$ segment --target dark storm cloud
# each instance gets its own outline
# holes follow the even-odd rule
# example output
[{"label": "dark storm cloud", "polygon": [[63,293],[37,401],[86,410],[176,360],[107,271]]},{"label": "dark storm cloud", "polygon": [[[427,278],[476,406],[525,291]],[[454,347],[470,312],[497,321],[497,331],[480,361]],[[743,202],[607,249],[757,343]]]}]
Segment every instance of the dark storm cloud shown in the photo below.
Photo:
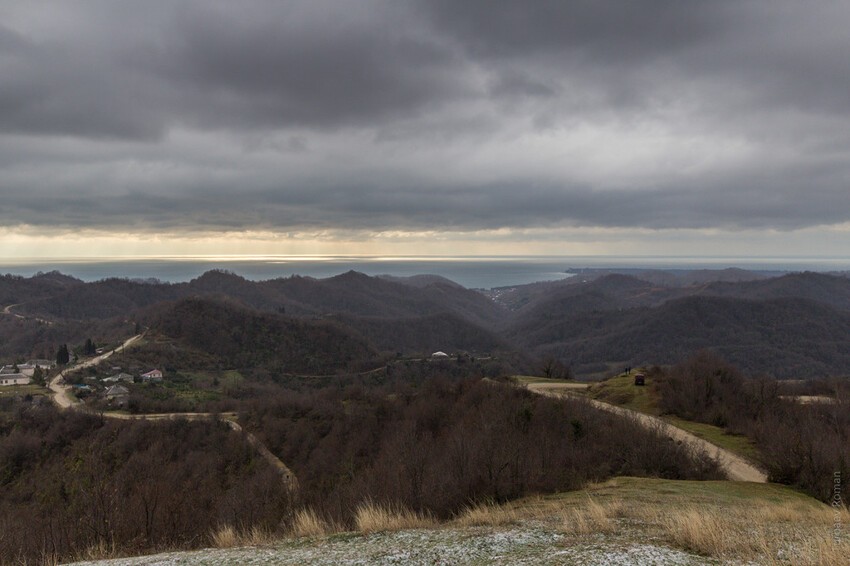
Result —
[{"label": "dark storm cloud", "polygon": [[[146,137],[163,134],[168,128],[181,124],[199,128],[273,128],[305,125],[338,127],[424,109],[447,96],[462,96],[465,86],[454,72],[459,66],[449,49],[422,35],[404,33],[404,23],[353,15],[346,21],[347,11],[330,2],[310,2],[299,8],[294,2],[244,4],[198,2],[177,4],[151,3],[151,12],[109,10],[110,19],[97,14],[101,29],[86,30],[88,37],[29,39],[11,30],[0,30],[4,80],[0,84],[0,129],[12,132],[53,133],[88,136]],[[119,31],[127,26],[160,26],[146,35],[130,29],[125,37]],[[396,11],[389,5],[380,2],[360,3],[361,9]]]},{"label": "dark storm cloud", "polygon": [[265,229],[468,229],[570,225],[639,228],[797,228],[850,221],[850,38],[845,29],[850,10],[844,3],[631,1],[375,0],[353,3],[324,0],[273,2],[105,2],[8,3],[0,1],[0,222],[144,230]]},{"label": "dark storm cloud", "polygon": [[547,55],[566,58],[585,58],[619,66],[629,65],[650,58],[668,56],[671,52],[687,48],[715,35],[730,22],[725,2],[683,2],[676,0],[637,2],[602,0],[582,0],[566,2],[555,0],[544,0],[528,3],[519,3],[508,0],[472,0],[461,2],[449,0],[425,0],[420,3],[424,11],[432,16],[437,25],[479,56],[505,58]]},{"label": "dark storm cloud", "polygon": [[466,85],[454,72],[458,64],[450,50],[426,37],[409,36],[391,27],[392,21],[355,23],[346,26],[334,21],[289,21],[286,10],[272,11],[257,20],[245,22],[224,13],[183,13],[180,18],[179,31],[161,51],[146,54],[146,64],[177,88],[190,91],[189,103],[181,111],[199,127],[216,126],[281,127],[302,125],[332,127],[367,124],[425,108],[447,97],[462,96]]}]

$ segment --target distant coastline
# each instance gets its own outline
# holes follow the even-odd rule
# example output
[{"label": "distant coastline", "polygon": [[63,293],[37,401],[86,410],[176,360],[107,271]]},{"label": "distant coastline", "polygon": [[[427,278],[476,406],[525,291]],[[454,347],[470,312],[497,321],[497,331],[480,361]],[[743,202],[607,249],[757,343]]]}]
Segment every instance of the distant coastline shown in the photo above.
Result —
[{"label": "distant coastline", "polygon": [[402,277],[423,274],[440,275],[469,288],[493,288],[564,279],[588,270],[613,269],[621,270],[674,269],[680,270],[736,268],[754,271],[779,272],[806,271],[834,272],[850,270],[850,258],[813,257],[807,258],[617,256],[538,256],[534,257],[498,256],[387,257],[379,256],[232,256],[215,257],[196,256],[192,257],[94,258],[16,258],[0,259],[0,274],[31,276],[39,272],[58,271],[85,281],[93,281],[113,277],[136,279],[152,279],[174,283],[188,281],[212,269],[231,271],[251,280],[262,280],[297,275],[318,278],[330,277],[351,270],[359,271],[369,275],[389,275]]}]

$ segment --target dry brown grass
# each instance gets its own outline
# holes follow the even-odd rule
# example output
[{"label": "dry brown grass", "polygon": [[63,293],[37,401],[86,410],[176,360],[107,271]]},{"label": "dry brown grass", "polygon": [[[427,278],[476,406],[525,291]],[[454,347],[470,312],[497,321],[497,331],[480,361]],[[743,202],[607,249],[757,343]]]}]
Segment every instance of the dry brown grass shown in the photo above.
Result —
[{"label": "dry brown grass", "polygon": [[273,543],[277,538],[273,533],[260,527],[253,527],[249,530],[245,531],[240,531],[230,525],[222,525],[211,534],[212,545],[217,548],[230,548],[244,546],[257,546]]},{"label": "dry brown grass", "polygon": [[[603,483],[589,485],[585,491],[525,499],[503,505],[483,503],[468,507],[451,522],[450,528],[495,527],[541,521],[563,532],[565,544],[579,544],[587,537],[605,536],[606,540],[627,544],[650,540],[721,560],[762,565],[825,566],[850,565],[850,513],[844,509],[839,517],[841,527],[840,542],[834,539],[835,510],[783,486],[731,482],[693,482],[630,478],[620,478]],[[355,516],[356,528],[363,533],[440,527],[433,518],[397,506],[367,502],[357,508]],[[330,524],[310,509],[303,509],[297,513],[290,532],[291,536],[323,536],[343,530],[340,526]],[[249,541],[263,539],[260,535],[241,534],[230,527],[222,527],[214,537],[217,547],[257,544]]]},{"label": "dry brown grass", "polygon": [[325,536],[343,529],[334,525],[325,520],[316,513],[311,508],[303,508],[296,513],[290,531],[290,535],[297,538],[304,537],[314,537]]},{"label": "dry brown grass", "polygon": [[357,529],[363,533],[429,528],[436,526],[436,521],[431,517],[399,506],[379,504],[369,501],[359,505],[355,513],[355,521]]},{"label": "dry brown grass", "polygon": [[[752,560],[764,564],[790,564],[805,566],[850,565],[850,546],[847,540],[835,540],[833,535],[834,511],[827,507],[794,507],[788,504],[772,505],[760,504],[749,508],[708,507],[672,509],[668,506],[657,505],[627,510],[626,514],[644,520],[661,528],[662,533],[673,545],[701,554],[718,558]],[[842,516],[842,524],[847,525],[850,515],[845,509]]]},{"label": "dry brown grass", "polygon": [[458,527],[485,526],[500,526],[514,524],[518,523],[523,517],[513,505],[499,505],[491,503],[480,503],[475,505],[467,507],[458,515],[454,522]]},{"label": "dry brown grass", "polygon": [[[93,561],[110,559],[118,556],[114,543],[110,544],[102,540],[85,549],[83,552],[78,555],[77,559],[81,561]],[[55,558],[52,563],[56,564]]]},{"label": "dry brown grass", "polygon": [[621,512],[622,504],[616,500],[602,504],[589,497],[583,505],[566,509],[561,516],[561,528],[566,532],[579,535],[585,535],[593,533],[611,533],[617,529],[615,519]]},{"label": "dry brown grass", "polygon": [[752,531],[745,539],[733,535],[737,529],[735,524],[730,521],[728,516],[724,517],[720,514],[697,509],[685,509],[680,511],[666,512],[660,519],[660,524],[672,542],[678,546],[704,555],[722,557],[729,556],[734,553],[740,555],[751,556],[766,548],[766,542],[758,530]]},{"label": "dry brown grass", "polygon": [[213,532],[211,536],[212,544],[217,548],[231,548],[239,545],[239,537],[236,529],[229,525],[222,525]]}]

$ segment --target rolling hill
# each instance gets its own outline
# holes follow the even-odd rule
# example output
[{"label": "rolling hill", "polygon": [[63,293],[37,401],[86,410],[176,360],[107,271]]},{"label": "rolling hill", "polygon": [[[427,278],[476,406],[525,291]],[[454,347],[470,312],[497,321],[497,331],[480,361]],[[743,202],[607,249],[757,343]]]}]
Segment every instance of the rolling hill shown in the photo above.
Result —
[{"label": "rolling hill", "polygon": [[56,288],[52,294],[28,301],[19,307],[21,313],[48,318],[108,318],[127,314],[163,301],[171,301],[189,297],[227,297],[261,310],[279,312],[300,316],[343,314],[359,316],[394,317],[424,316],[444,312],[454,313],[470,321],[481,324],[493,323],[500,318],[502,309],[481,294],[444,280],[431,281],[418,285],[405,284],[351,271],[328,279],[317,279],[296,276],[263,281],[251,281],[232,273],[220,271],[210,271],[186,284],[145,283],[120,279],[111,279]]},{"label": "rolling hill", "polygon": [[[167,303],[180,310],[185,323],[168,322],[167,332],[185,331],[192,337],[206,336],[216,350],[233,357],[222,337],[242,325],[253,325],[286,344],[285,333],[315,335],[316,341],[327,346],[339,332],[343,344],[361,346],[339,349],[341,367],[377,354],[418,356],[436,350],[512,356],[520,351],[533,366],[532,358],[554,357],[570,365],[580,375],[593,373],[612,364],[671,363],[701,348],[713,348],[746,371],[793,377],[847,374],[850,346],[850,278],[822,273],[796,273],[773,277],[736,270],[677,272],[628,270],[624,273],[595,271],[562,281],[497,290],[488,295],[464,288],[439,276],[373,277],[352,271],[322,280],[296,276],[255,282],[229,272],[211,271],[187,283],[170,284],[108,279],[88,284],[53,272],[30,278],[0,277],[0,296],[21,301],[14,311],[30,317],[28,321],[3,320],[6,356],[49,350],[51,345],[78,339],[99,320],[116,329],[121,321],[151,318],[145,312]],[[314,352],[295,349],[290,357],[274,366],[329,367],[330,348]],[[253,343],[267,353],[269,345],[251,329],[238,332],[238,348],[248,348],[240,363],[254,359]],[[244,313],[238,316],[212,314],[208,300]],[[50,328],[41,328],[33,316],[57,322]],[[313,361],[297,362],[298,355]]]},{"label": "rolling hill", "polygon": [[170,365],[184,369],[260,368],[285,374],[330,374],[338,372],[357,371],[380,362],[378,353],[366,340],[340,325],[328,320],[304,320],[251,310],[234,302],[203,298],[190,298],[158,306],[147,314],[150,328],[149,346],[138,348],[134,355],[150,358],[151,365]]},{"label": "rolling hill", "polygon": [[669,301],[659,306],[565,314],[533,329],[526,325],[511,329],[508,334],[539,356],[555,356],[573,367],[581,375],[583,366],[590,366],[604,362],[616,362],[628,365],[676,362],[701,349],[712,349],[749,373],[766,373],[781,377],[815,377],[846,373],[850,363],[850,315],[809,300],[794,298],[755,300],[720,297],[687,297]]}]

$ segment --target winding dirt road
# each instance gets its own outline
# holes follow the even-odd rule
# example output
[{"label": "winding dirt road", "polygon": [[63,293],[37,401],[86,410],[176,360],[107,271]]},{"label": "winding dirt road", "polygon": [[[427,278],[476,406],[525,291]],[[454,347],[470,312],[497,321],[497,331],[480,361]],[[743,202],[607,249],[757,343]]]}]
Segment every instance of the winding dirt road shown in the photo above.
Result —
[{"label": "winding dirt road", "polygon": [[45,324],[51,327],[54,323],[51,321],[37,317],[28,317],[14,312],[10,309],[24,304],[26,303],[17,303],[5,306],[0,312],[4,315],[8,315],[23,320],[31,319]]},{"label": "winding dirt road", "polygon": [[717,461],[730,480],[760,483],[767,483],[767,475],[745,459],[731,452],[670,424],[660,418],[584,397],[578,397],[568,389],[554,387],[550,384],[531,384],[526,385],[530,391],[543,395],[559,398],[566,396],[584,399],[596,408],[633,419],[645,427],[659,430],[675,441],[689,444],[705,451]]},{"label": "winding dirt road", "polygon": [[51,380],[49,387],[54,393],[53,400],[59,407],[65,409],[80,405],[80,401],[74,397],[70,395],[71,387],[63,383],[64,377],[67,373],[96,365],[108,358],[115,352],[124,349],[142,338],[142,333],[127,339],[121,346],[97,356],[80,362],[61,371]]},{"label": "winding dirt road", "polygon": [[295,490],[299,486],[295,474],[254,435],[244,429],[237,421],[238,415],[232,412],[222,413],[187,412],[185,413],[166,413],[140,414],[136,415],[119,413],[103,413],[104,417],[121,420],[165,420],[176,419],[197,420],[218,417],[233,430],[244,434],[247,441],[280,475],[283,482],[288,489]]},{"label": "winding dirt road", "polygon": [[[244,430],[236,421],[237,413],[165,413],[136,415],[104,412],[102,416],[108,418],[122,420],[155,420],[184,419],[191,420],[218,417],[234,431],[245,435],[247,442],[280,474],[282,482],[288,489],[293,490],[297,489],[298,485],[297,479],[293,472],[254,435]],[[84,405],[71,394],[71,387],[63,383],[63,378],[67,373],[96,365],[108,358],[114,353],[137,342],[144,335],[140,334],[127,339],[121,346],[97,356],[83,361],[61,371],[50,382],[49,387],[53,393],[53,400],[61,409],[85,410]]]}]

